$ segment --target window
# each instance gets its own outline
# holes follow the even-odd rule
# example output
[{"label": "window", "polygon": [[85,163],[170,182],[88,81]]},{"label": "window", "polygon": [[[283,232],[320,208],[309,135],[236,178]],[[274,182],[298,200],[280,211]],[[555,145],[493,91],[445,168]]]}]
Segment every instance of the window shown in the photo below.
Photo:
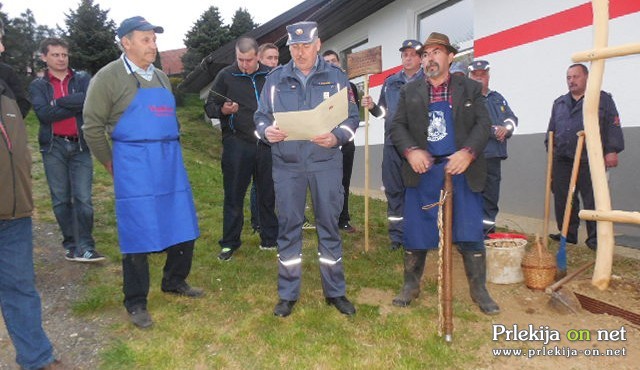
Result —
[{"label": "window", "polygon": [[473,0],[454,0],[447,1],[423,13],[418,16],[418,32],[421,43],[425,40],[431,32],[439,32],[448,36],[451,43],[455,45],[459,51],[454,60],[468,64],[473,58],[474,25],[473,12]]}]

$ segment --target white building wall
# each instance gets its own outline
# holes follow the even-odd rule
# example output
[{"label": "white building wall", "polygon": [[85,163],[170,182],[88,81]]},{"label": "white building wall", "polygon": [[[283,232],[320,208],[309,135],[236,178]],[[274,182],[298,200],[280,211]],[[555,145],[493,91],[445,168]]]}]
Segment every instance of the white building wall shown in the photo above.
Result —
[{"label": "white building wall", "polygon": [[[520,120],[520,124],[516,134],[542,133],[546,131],[553,101],[568,91],[565,80],[567,66],[572,65],[571,54],[592,49],[593,41],[593,27],[590,26],[481,57],[491,62],[491,87],[501,92],[507,99]],[[503,0],[475,0],[475,38],[477,39],[586,3],[580,0],[553,1]],[[631,88],[640,84],[640,74],[632,72],[638,69],[640,56],[635,56],[611,59],[606,62],[602,89],[612,94],[619,110],[623,127],[640,126],[640,106],[637,93]],[[614,19],[609,22],[609,46],[615,46],[640,41],[640,12]]]}]

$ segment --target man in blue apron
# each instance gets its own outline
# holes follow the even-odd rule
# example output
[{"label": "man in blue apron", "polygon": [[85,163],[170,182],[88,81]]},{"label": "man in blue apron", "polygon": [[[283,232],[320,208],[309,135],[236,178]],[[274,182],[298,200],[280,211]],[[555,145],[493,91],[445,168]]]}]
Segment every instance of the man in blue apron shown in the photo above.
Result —
[{"label": "man in blue apron", "polygon": [[[123,55],[100,70],[91,81],[85,104],[83,129],[87,143],[96,157],[113,176],[120,249],[122,253],[124,304],[134,325],[143,328],[151,326],[152,321],[147,309],[147,297],[149,289],[149,272],[147,253],[166,252],[167,257],[163,272],[161,291],[191,297],[202,296],[203,290],[188,286],[186,279],[190,271],[195,239],[200,236],[191,189],[183,162],[179,138],[179,131],[174,99],[168,78],[162,71],[156,70],[152,64],[157,55],[156,34],[163,32],[163,28],[152,25],[143,18],[138,16],[124,20],[117,31]],[[112,149],[105,136],[111,136]]]},{"label": "man in blue apron", "polygon": [[343,88],[349,88],[347,76],[340,68],[326,62],[318,55],[320,47],[316,22],[299,22],[287,27],[289,49],[292,58],[290,62],[273,70],[267,77],[254,118],[258,135],[272,144],[273,174],[279,230],[277,239],[279,268],[278,288],[279,300],[274,309],[274,315],[281,317],[288,316],[299,297],[302,271],[302,232],[307,188],[310,188],[318,235],[318,252],[323,291],[327,303],[336,307],[344,315],[355,315],[355,307],[346,297],[346,284],[343,270],[342,245],[338,222],[344,199],[342,181],[342,154],[339,147],[352,140],[360,121],[354,95],[349,93],[348,118],[329,132],[317,136],[309,140],[284,140],[288,134],[274,125],[274,113],[279,112],[310,110]]},{"label": "man in blue apron", "polygon": [[438,202],[446,173],[452,174],[454,187],[453,208],[453,239],[462,255],[472,299],[485,314],[499,314],[499,308],[489,295],[485,285],[486,269],[486,256],[484,247],[482,222],[483,210],[482,192],[486,177],[486,165],[483,154],[488,138],[491,124],[480,85],[464,76],[450,75],[449,68],[457,51],[450,43],[446,35],[433,31],[422,46],[422,64],[426,78],[412,81],[401,92],[397,111],[391,127],[391,138],[397,149],[405,158],[402,169],[403,180],[406,186],[404,216],[404,285],[400,293],[392,302],[397,306],[406,306],[419,295],[421,278],[423,273],[427,250],[438,248],[439,236],[437,222],[437,206],[425,212],[423,206]]}]

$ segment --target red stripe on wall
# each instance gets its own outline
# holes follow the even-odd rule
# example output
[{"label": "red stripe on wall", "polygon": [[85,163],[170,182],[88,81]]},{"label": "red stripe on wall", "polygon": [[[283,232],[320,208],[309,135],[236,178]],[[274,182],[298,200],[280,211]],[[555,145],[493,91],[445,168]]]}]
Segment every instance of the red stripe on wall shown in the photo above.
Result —
[{"label": "red stripe on wall", "polygon": [[[592,25],[593,20],[592,3],[585,3],[585,4],[556,13],[497,33],[475,40],[474,45],[474,55],[478,57],[504,50],[568,32],[572,31]],[[609,17],[612,19],[640,11],[640,1],[634,0],[610,0]]]},{"label": "red stripe on wall", "polygon": [[[582,28],[592,25],[593,18],[591,2],[589,2],[518,26],[478,39],[474,41],[474,56],[478,57],[515,47]],[[609,0],[609,18],[613,19],[640,11],[640,0]],[[370,77],[370,88],[382,85],[387,76],[401,70],[401,66],[397,66]]]}]

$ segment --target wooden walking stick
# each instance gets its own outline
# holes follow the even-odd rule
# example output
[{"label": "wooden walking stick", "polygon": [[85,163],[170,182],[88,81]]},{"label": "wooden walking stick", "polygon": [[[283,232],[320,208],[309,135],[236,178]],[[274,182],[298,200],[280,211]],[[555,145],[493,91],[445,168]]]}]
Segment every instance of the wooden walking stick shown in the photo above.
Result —
[{"label": "wooden walking stick", "polygon": [[444,234],[443,257],[443,300],[444,332],[445,342],[452,343],[453,321],[452,292],[452,248],[453,232],[452,228],[453,204],[453,191],[452,178],[450,174],[446,173],[445,175],[444,194]]},{"label": "wooden walking stick", "polygon": [[558,279],[566,276],[567,265],[566,246],[567,241],[566,239],[570,221],[574,195],[580,164],[581,156],[585,138],[584,130],[577,133],[578,138],[569,186],[565,207],[559,249],[556,255],[557,271],[556,278]]},{"label": "wooden walking stick", "polygon": [[550,213],[551,191],[551,185],[553,162],[554,134],[553,130],[548,132],[547,149],[547,169],[546,176],[545,199],[544,209],[543,230],[543,245],[546,250],[548,247],[548,234]]},{"label": "wooden walking stick", "polygon": [[453,188],[451,174],[445,173],[444,187],[441,193],[439,202],[431,205],[424,206],[422,210],[427,210],[435,206],[439,206],[438,215],[439,245],[438,244],[439,258],[438,295],[439,320],[438,331],[440,336],[444,336],[445,342],[452,343],[453,322],[452,301],[452,225],[453,199]]}]

